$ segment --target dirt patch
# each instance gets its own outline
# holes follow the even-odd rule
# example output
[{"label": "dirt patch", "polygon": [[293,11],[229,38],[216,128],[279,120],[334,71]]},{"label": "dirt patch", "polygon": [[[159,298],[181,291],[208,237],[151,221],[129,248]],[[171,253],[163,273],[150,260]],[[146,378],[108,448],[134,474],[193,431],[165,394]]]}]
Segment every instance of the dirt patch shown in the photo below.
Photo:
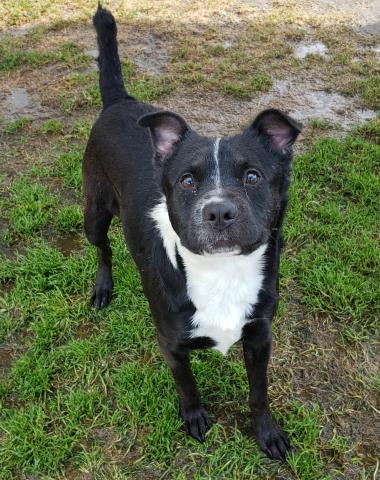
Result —
[{"label": "dirt patch", "polygon": [[134,38],[121,41],[120,46],[121,53],[132,59],[137,66],[142,70],[152,74],[159,75],[163,73],[170,59],[171,50],[171,46],[157,34],[148,34],[138,38]]},{"label": "dirt patch", "polygon": [[42,105],[38,94],[34,92],[32,93],[25,88],[20,86],[13,89],[8,93],[4,93],[0,94],[0,103],[3,119],[6,121],[11,121],[21,117],[25,117],[43,119],[51,118],[52,113],[49,109]]},{"label": "dirt patch", "polygon": [[69,256],[73,253],[81,250],[83,246],[82,235],[76,233],[76,234],[67,233],[56,238],[54,242],[55,246],[66,256]]},{"label": "dirt patch", "polygon": [[377,59],[380,60],[380,44],[377,45],[373,47],[372,46],[372,51],[376,53]]},{"label": "dirt patch", "polygon": [[28,25],[30,26],[25,26],[17,27],[9,29],[6,31],[0,31],[0,41],[4,38],[9,35],[14,37],[17,38],[23,37],[30,33],[33,27],[33,25]]},{"label": "dirt patch", "polygon": [[303,59],[310,55],[316,55],[325,56],[328,52],[327,46],[321,42],[299,42],[294,49],[294,54],[296,58]]},{"label": "dirt patch", "polygon": [[[173,46],[173,40],[167,36],[143,31],[139,31],[131,27],[120,24],[118,30],[119,53],[122,60],[130,59],[136,64],[138,68],[145,72],[158,75],[163,73],[169,61]],[[90,23],[79,28],[68,28],[54,35],[52,40],[54,45],[58,45],[67,42],[74,42],[80,47],[84,48],[86,54],[93,59],[90,69],[97,69],[97,63],[98,51],[95,31]]]},{"label": "dirt patch", "polygon": [[[11,367],[14,360],[24,351],[25,351],[25,347],[22,341],[22,336],[22,334],[14,335],[11,339],[5,341],[5,342],[0,348],[0,381],[2,381],[7,373]],[[18,309],[14,308],[12,314],[15,320],[21,315]],[[0,310],[0,317],[1,315],[1,308]]]},{"label": "dirt patch", "polygon": [[296,79],[275,82],[271,91],[267,94],[262,95],[259,100],[259,104],[263,109],[270,105],[282,109],[288,112],[298,120],[304,123],[316,118],[326,120],[346,130],[356,124],[362,123],[376,116],[375,112],[361,107],[358,99],[351,97],[345,97],[337,93],[324,91],[322,81],[314,80]]},{"label": "dirt patch", "polygon": [[5,371],[11,366],[13,358],[14,353],[12,348],[9,345],[0,348],[0,380],[4,377]]},{"label": "dirt patch", "polygon": [[194,128],[203,134],[212,136],[233,134],[240,128],[247,125],[252,118],[260,111],[267,108],[278,108],[287,112],[296,119],[305,124],[312,119],[324,119],[336,125],[338,129],[348,130],[353,125],[362,123],[376,116],[375,112],[361,108],[359,102],[356,98],[346,97],[336,93],[331,93],[324,91],[322,83],[316,80],[308,80],[296,78],[290,80],[281,80],[276,82],[268,93],[258,94],[255,98],[248,100],[242,100],[212,92],[200,92],[196,95],[191,93],[181,92],[164,99],[159,102],[160,107],[173,110],[184,116]]}]

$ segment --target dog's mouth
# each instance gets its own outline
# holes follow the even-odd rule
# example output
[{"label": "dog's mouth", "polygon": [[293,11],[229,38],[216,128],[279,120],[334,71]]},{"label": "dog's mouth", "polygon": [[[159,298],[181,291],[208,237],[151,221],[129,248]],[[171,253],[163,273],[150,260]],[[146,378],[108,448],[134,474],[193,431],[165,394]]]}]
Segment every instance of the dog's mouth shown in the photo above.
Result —
[{"label": "dog's mouth", "polygon": [[224,256],[230,256],[239,255],[241,252],[241,248],[237,246],[233,246],[235,247],[218,247],[210,249],[204,250],[203,254],[207,255]]},{"label": "dog's mouth", "polygon": [[258,248],[264,243],[261,239],[257,241],[251,243],[245,244],[239,244],[238,242],[222,238],[218,238],[211,241],[206,242],[200,245],[195,249],[191,249],[194,253],[201,254],[208,256],[235,256],[243,254],[250,254]]}]

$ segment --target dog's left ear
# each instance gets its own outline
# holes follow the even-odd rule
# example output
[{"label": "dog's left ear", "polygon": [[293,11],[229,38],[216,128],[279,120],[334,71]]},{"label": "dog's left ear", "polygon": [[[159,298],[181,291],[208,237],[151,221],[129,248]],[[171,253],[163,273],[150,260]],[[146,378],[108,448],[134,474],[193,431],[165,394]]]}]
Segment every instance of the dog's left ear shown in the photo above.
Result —
[{"label": "dog's left ear", "polygon": [[251,127],[257,134],[258,136],[262,138],[269,149],[281,155],[288,156],[292,153],[292,147],[302,128],[301,124],[279,110],[273,109],[268,109],[259,114],[254,121]]},{"label": "dog's left ear", "polygon": [[174,154],[177,146],[189,128],[185,121],[178,115],[168,111],[161,111],[144,115],[138,119],[137,124],[143,127],[148,127],[150,130],[154,149],[159,160],[165,160]]}]

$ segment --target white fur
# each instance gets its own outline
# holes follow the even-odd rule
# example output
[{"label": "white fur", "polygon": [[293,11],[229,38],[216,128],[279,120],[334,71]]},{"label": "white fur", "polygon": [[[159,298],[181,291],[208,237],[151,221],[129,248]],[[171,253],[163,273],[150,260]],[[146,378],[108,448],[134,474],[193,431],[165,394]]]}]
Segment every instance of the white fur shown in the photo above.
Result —
[{"label": "white fur", "polygon": [[175,268],[177,268],[176,255],[176,247],[183,260],[186,273],[188,295],[197,309],[192,319],[193,329],[190,337],[208,336],[216,342],[215,348],[225,354],[233,343],[237,342],[241,338],[242,330],[253,307],[257,302],[263,279],[264,256],[267,245],[263,245],[249,255],[238,255],[238,251],[222,253],[197,255],[182,246],[179,238],[172,227],[167,210],[165,198],[151,211],[151,216],[154,220],[162,238],[169,259]]},{"label": "white fur", "polygon": [[180,239],[173,228],[170,221],[167,208],[166,199],[163,197],[161,202],[159,203],[151,210],[150,215],[154,221],[162,239],[168,257],[173,266],[177,269],[176,250],[176,245],[180,243]]},{"label": "white fur", "polygon": [[220,138],[217,138],[214,143],[213,156],[214,156],[215,168],[214,181],[217,188],[220,188],[221,184],[220,170],[219,163],[219,150]]}]

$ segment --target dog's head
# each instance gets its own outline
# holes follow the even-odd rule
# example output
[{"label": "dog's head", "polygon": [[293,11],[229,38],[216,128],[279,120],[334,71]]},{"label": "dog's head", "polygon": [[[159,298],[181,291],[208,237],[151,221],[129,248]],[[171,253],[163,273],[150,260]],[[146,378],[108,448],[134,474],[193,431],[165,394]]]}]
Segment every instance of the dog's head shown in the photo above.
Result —
[{"label": "dog's head", "polygon": [[191,129],[181,117],[171,112],[158,112],[145,115],[138,120],[139,125],[150,129],[155,154],[154,161],[158,181],[165,196],[170,221],[183,246],[197,254],[231,253],[248,254],[267,241],[273,228],[277,227],[282,212],[288,186],[292,147],[301,129],[300,125],[282,112],[272,109],[261,112],[249,128],[239,135],[217,139],[210,139],[199,135]]}]

